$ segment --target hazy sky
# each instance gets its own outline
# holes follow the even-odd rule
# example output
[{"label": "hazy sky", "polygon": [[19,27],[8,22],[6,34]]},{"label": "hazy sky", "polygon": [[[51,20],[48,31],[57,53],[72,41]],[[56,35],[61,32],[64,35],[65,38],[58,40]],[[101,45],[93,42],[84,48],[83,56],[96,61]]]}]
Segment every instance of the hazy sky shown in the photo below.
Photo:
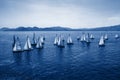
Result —
[{"label": "hazy sky", "polygon": [[88,28],[106,26],[120,24],[120,0],[0,0],[0,27],[9,27],[28,26],[37,26],[42,27],[59,26],[75,28]]}]

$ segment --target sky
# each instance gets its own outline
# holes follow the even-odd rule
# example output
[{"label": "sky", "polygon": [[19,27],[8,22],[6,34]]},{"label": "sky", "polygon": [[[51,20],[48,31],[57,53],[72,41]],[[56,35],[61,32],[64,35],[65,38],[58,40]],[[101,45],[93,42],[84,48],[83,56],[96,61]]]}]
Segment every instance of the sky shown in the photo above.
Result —
[{"label": "sky", "polygon": [[12,28],[22,26],[30,27],[29,26],[34,27],[32,26],[43,27],[60,26],[64,27],[77,28],[87,28],[102,27],[107,26],[116,25],[120,24],[120,0],[0,0],[0,27],[8,27]]}]

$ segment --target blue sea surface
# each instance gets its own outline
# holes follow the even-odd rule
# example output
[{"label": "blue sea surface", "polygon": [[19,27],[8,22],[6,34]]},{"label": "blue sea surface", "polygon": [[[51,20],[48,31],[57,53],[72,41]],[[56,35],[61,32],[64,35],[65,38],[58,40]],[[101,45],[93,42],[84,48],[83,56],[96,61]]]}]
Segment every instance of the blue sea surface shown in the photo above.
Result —
[{"label": "blue sea surface", "polygon": [[[20,39],[22,46],[23,47],[25,43],[27,35],[29,35],[30,39],[32,40],[33,35],[34,31],[21,32],[17,31],[13,32],[7,31],[3,32],[0,32],[0,80],[120,80],[120,39],[115,39],[115,34],[120,34],[120,32],[116,31],[107,31],[109,32],[101,31],[90,31],[85,33],[92,33],[95,37],[95,39],[91,41],[90,45],[82,44],[81,42],[77,40],[77,36],[82,34],[82,32],[80,31],[37,31],[35,32],[37,37],[42,36],[40,35],[45,35],[45,41],[44,48],[39,50],[37,49],[33,49],[32,51],[19,53],[14,53],[12,52],[13,34],[17,35]],[[60,34],[64,35],[65,39],[65,48],[59,48],[53,45],[54,39],[56,35],[56,34]],[[104,43],[106,43],[105,47],[99,47],[98,44],[101,35],[103,35],[104,34],[108,34],[108,40]],[[70,46],[66,45],[66,41],[69,34],[71,34],[74,43],[75,44]]]}]

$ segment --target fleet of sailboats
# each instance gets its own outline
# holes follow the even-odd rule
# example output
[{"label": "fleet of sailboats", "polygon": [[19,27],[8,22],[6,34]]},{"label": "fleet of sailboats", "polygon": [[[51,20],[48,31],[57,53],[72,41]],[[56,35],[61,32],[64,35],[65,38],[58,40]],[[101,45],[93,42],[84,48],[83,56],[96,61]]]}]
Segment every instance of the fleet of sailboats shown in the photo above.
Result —
[{"label": "fleet of sailboats", "polygon": [[[34,32],[33,35],[32,42],[31,44],[30,38],[28,35],[24,46],[22,49],[21,43],[19,37],[16,37],[14,34],[13,38],[12,51],[15,53],[25,51],[29,51],[33,49],[34,48],[38,49],[42,49],[44,46],[45,41],[45,37],[41,35],[40,38],[39,36],[37,41],[36,36]],[[54,43],[53,44],[58,47],[63,48],[65,47],[65,43],[68,43],[66,44],[68,45],[72,45],[73,44],[73,40],[70,34],[69,34],[67,39],[66,42],[65,41],[64,36],[60,34],[61,35],[57,35],[57,33],[54,40]],[[88,44],[92,42],[92,39],[96,38],[92,35],[94,34],[84,33],[82,33],[81,37],[79,36],[78,35],[77,40],[81,41],[83,43],[87,43]],[[98,45],[101,46],[105,46],[105,43],[107,39],[108,41],[108,36],[106,33],[104,36],[103,34],[100,38]],[[119,37],[119,35],[117,34],[114,35],[115,39],[118,39]]]}]

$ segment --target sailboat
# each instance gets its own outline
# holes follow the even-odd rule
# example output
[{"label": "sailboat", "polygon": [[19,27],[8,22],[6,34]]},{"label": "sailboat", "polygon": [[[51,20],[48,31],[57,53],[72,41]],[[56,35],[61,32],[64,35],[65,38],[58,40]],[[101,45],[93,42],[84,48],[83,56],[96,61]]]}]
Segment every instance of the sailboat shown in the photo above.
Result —
[{"label": "sailboat", "polygon": [[86,35],[83,33],[81,36],[81,37],[80,41],[83,42],[87,41],[86,40]]},{"label": "sailboat", "polygon": [[109,35],[105,34],[104,39],[107,40],[108,40],[108,36]]},{"label": "sailboat", "polygon": [[86,43],[90,43],[90,37],[89,32],[86,37]]},{"label": "sailboat", "polygon": [[37,42],[36,44],[36,40],[35,33],[33,33],[33,41],[31,45],[34,46],[36,46]]},{"label": "sailboat", "polygon": [[42,35],[40,39],[42,44],[44,44],[44,37]]},{"label": "sailboat", "polygon": [[90,39],[94,39],[94,37],[91,33],[90,38]]},{"label": "sailboat", "polygon": [[[16,39],[13,47],[13,51],[14,53],[18,52],[22,52],[24,50],[22,50],[19,38],[18,36],[17,39]],[[14,37],[15,39],[15,36]]]},{"label": "sailboat", "polygon": [[27,35],[27,39],[26,42],[24,46],[24,50],[27,51],[32,50],[32,48],[30,40],[28,36]]},{"label": "sailboat", "polygon": [[99,42],[99,46],[105,46],[105,44],[104,37],[102,35]]},{"label": "sailboat", "polygon": [[117,35],[116,33],[115,38],[118,39],[119,37],[118,33]]},{"label": "sailboat", "polygon": [[43,47],[43,45],[40,39],[40,38],[39,36],[38,41],[36,47],[38,49],[44,48]]},{"label": "sailboat", "polygon": [[64,45],[64,42],[61,38],[60,36],[58,42],[58,47],[62,48],[66,47]]},{"label": "sailboat", "polygon": [[73,43],[72,39],[69,33],[69,36],[67,40],[67,44],[70,45],[74,44]]},{"label": "sailboat", "polygon": [[58,38],[57,33],[54,41],[54,45],[58,45]]}]

